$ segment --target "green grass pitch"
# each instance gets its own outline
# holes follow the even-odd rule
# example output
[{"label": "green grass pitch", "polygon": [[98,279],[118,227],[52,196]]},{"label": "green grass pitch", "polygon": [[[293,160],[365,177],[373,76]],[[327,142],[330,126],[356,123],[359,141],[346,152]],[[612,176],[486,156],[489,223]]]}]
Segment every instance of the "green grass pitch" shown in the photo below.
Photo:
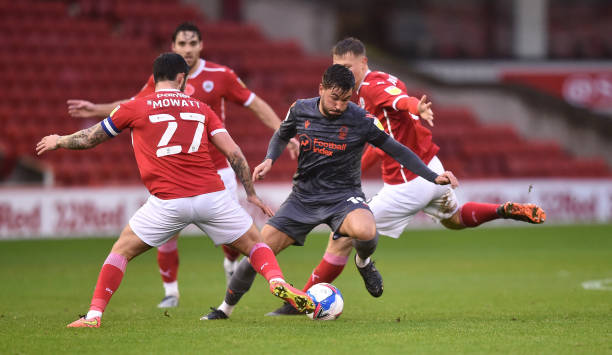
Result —
[{"label": "green grass pitch", "polygon": [[[114,239],[19,241],[0,242],[0,354],[55,353],[88,353],[337,354],[453,353],[584,354],[612,354],[612,281],[607,284],[608,290],[584,290],[582,281],[612,279],[612,225],[581,225],[577,226],[541,226],[513,228],[481,228],[457,232],[442,230],[417,230],[404,233],[400,239],[382,238],[374,258],[385,280],[385,292],[378,300],[368,295],[351,259],[342,275],[334,283],[343,293],[345,300],[344,314],[335,322],[314,322],[304,317],[271,318],[262,316],[281,304],[268,292],[266,282],[260,276],[228,321],[200,321],[199,317],[222,301],[225,283],[221,263],[223,254],[206,238],[182,238],[179,242],[181,261],[179,275],[181,305],[166,312],[155,307],[163,295],[154,252],[150,251],[130,262],[121,286],[109,304],[100,329],[66,329],[65,325],[87,311],[98,273]],[[278,257],[287,280],[301,287],[320,258],[327,241],[326,234],[309,236],[306,247],[291,247]]]}]

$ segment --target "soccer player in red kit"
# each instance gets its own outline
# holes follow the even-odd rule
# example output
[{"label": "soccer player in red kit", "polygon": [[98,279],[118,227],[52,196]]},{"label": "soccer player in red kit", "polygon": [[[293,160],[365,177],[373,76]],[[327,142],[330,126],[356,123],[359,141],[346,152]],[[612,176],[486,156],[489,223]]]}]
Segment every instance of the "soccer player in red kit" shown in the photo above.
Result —
[{"label": "soccer player in red kit", "polygon": [[[197,26],[189,23],[183,23],[176,28],[172,38],[172,51],[181,55],[186,61],[190,67],[189,76],[184,93],[208,104],[219,117],[225,122],[225,102],[230,101],[248,108],[266,125],[275,131],[280,125],[280,120],[268,104],[249,90],[230,68],[200,58],[200,53],[202,49],[202,36]],[[157,307],[161,308],[178,306],[179,294],[177,277],[179,262],[177,244],[178,234],[167,243],[158,248],[158,263],[165,291],[165,297]],[[119,104],[128,100],[122,100],[106,104],[95,104],[82,100],[68,100],[68,109],[71,116],[78,117],[105,117]],[[236,177],[233,171],[229,166],[226,158],[211,144],[210,153],[214,164],[226,187],[233,198],[237,199],[237,190]],[[234,249],[223,245],[224,257],[224,268],[228,282],[237,264],[239,253]],[[135,98],[140,98],[154,92],[154,80],[152,75]],[[297,141],[294,140],[289,147],[292,157],[297,156]]]},{"label": "soccer player in red kit", "polygon": [[[468,202],[460,206],[452,187],[431,184],[404,167],[375,147],[369,146],[362,157],[362,170],[367,169],[374,162],[382,158],[383,187],[368,203],[375,218],[378,232],[397,239],[416,213],[422,211],[438,220],[447,228],[456,230],[471,227],[499,218],[508,218],[536,224],[543,223],[546,216],[544,211],[536,205],[507,202],[501,205],[473,202]],[[421,124],[421,118],[433,126],[433,113],[430,103],[424,95],[420,100],[407,94],[405,84],[396,77],[382,71],[370,71],[365,48],[362,42],[355,38],[346,38],[335,45],[332,51],[334,64],[344,65],[352,71],[356,80],[356,89],[353,99],[363,108],[377,117],[389,135],[409,148],[435,172],[440,173],[445,170],[436,155],[440,148],[433,143],[431,131]],[[322,260],[314,270],[303,290],[307,290],[314,284],[322,282],[331,283],[342,271],[348,260],[352,247],[350,239],[332,234]],[[374,298],[383,294],[383,279],[370,259],[362,260],[356,254],[355,262],[369,292]],[[296,313],[288,304],[267,315],[284,315]]]},{"label": "soccer player in red kit", "polygon": [[103,121],[89,128],[67,136],[50,135],[43,138],[37,145],[37,154],[60,148],[71,149],[88,149],[115,136],[127,128],[131,131],[134,151],[141,178],[151,195],[147,201],[132,217],[113,246],[101,270],[87,315],[69,324],[68,327],[99,327],[101,317],[111,297],[119,287],[128,261],[151,248],[162,245],[192,222],[209,236],[216,245],[227,244],[248,256],[253,267],[269,281],[271,293],[293,304],[302,311],[314,311],[312,300],[303,292],[295,289],[284,281],[282,272],[271,249],[264,243],[251,218],[225,188],[209,153],[209,141],[227,157],[246,191],[248,201],[261,208],[268,216],[273,213],[256,195],[250,176],[250,171],[243,154],[227,132],[218,116],[205,104],[181,92],[185,86],[189,68],[183,57],[175,53],[164,53],[156,59],[153,66],[155,85],[155,92],[120,105]]}]

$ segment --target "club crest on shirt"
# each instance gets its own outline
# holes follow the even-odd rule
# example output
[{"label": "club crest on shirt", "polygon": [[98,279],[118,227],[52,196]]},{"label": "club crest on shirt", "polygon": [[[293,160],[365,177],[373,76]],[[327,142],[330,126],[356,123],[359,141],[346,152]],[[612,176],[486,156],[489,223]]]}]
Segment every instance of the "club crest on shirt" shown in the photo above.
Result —
[{"label": "club crest on shirt", "polygon": [[195,89],[191,84],[187,83],[184,90],[184,93],[189,96],[193,95],[193,94],[195,91]]},{"label": "club crest on shirt", "polygon": [[339,130],[339,134],[338,135],[339,139],[343,140],[345,139],[348,132],[348,127],[344,126],[341,126]]},{"label": "club crest on shirt", "polygon": [[208,80],[207,80],[203,82],[202,86],[205,92],[209,93],[213,90],[214,86],[214,83],[212,81]]},{"label": "club crest on shirt", "polygon": [[308,129],[310,125],[310,121],[308,120],[306,120],[304,124],[305,129]]}]

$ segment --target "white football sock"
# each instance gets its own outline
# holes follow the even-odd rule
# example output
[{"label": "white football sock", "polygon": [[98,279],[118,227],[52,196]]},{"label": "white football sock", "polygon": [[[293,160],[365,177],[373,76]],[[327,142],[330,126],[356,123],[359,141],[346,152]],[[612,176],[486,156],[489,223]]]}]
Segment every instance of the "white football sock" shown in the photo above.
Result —
[{"label": "white football sock", "polygon": [[89,310],[85,318],[86,319],[92,319],[96,317],[102,317],[102,312],[94,310]]},{"label": "white football sock", "polygon": [[168,282],[170,283],[163,282],[163,286],[165,290],[165,296],[174,296],[179,297],[178,285],[178,281],[173,281],[175,282]]},{"label": "white football sock", "polygon": [[222,311],[229,317],[233,311],[235,305],[230,305],[223,301],[223,302],[218,308],[218,310]]},{"label": "white football sock", "polygon": [[277,282],[284,282],[286,281],[282,278],[273,278],[269,280],[269,283],[275,282],[279,281]]},{"label": "white football sock", "polygon": [[356,264],[359,268],[363,268],[364,267],[370,263],[370,259],[369,257],[364,260],[362,260],[356,253],[356,259],[355,257],[356,263]]}]

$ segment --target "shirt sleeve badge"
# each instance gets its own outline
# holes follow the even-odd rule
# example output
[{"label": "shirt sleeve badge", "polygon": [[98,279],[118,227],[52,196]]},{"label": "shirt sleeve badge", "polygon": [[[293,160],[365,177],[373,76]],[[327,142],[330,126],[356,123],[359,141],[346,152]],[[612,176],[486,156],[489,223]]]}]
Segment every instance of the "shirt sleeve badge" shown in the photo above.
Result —
[{"label": "shirt sleeve badge", "polygon": [[111,117],[113,116],[116,111],[120,108],[120,105],[119,105],[113,109],[109,115]]},{"label": "shirt sleeve badge", "polygon": [[384,91],[391,95],[398,95],[402,93],[401,89],[395,86],[390,86],[386,88],[385,89]]}]

